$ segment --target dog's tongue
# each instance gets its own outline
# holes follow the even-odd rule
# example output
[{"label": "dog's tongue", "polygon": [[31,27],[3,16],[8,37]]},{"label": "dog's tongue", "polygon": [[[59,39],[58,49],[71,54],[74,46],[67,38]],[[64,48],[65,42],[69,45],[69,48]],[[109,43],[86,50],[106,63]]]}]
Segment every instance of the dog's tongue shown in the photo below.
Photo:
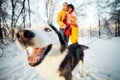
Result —
[{"label": "dog's tongue", "polygon": [[29,58],[28,59],[29,63],[37,63],[43,56],[45,49],[46,48],[34,48],[31,55],[27,57]]}]

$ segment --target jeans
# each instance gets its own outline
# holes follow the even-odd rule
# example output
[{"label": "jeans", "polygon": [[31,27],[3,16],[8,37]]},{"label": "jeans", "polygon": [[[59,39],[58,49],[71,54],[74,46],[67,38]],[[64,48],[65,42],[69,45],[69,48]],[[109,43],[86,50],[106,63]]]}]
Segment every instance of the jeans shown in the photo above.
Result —
[{"label": "jeans", "polygon": [[69,37],[67,37],[64,33],[64,29],[60,29],[60,32],[65,42],[68,43]]}]

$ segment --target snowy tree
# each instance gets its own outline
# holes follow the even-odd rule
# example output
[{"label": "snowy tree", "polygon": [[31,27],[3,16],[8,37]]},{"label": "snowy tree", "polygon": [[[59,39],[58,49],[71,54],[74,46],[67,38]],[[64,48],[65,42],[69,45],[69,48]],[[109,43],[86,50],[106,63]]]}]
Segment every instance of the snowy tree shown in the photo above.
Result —
[{"label": "snowy tree", "polygon": [[5,0],[0,0],[0,39],[4,38],[3,37],[3,36],[2,27],[3,29],[2,24],[3,26],[6,22],[5,18],[9,15],[7,14],[6,10],[6,6],[4,5],[8,5],[7,4]]},{"label": "snowy tree", "polygon": [[118,36],[120,36],[120,0],[113,0],[113,2],[112,2],[107,6],[111,7],[111,15],[110,19],[115,21],[115,34],[116,38]]},{"label": "snowy tree", "polygon": [[[120,32],[120,26],[119,28],[120,24],[120,0],[104,0],[106,1],[101,0],[99,3],[99,10],[98,11],[100,12],[100,16],[102,19],[104,23],[105,20],[105,23],[104,27],[106,28],[103,29],[108,29],[109,31],[107,32],[111,32],[110,28],[113,26],[108,26],[110,27],[106,26],[107,25],[105,24],[110,22],[115,25],[114,32],[115,32],[115,36],[119,36],[118,35]],[[111,36],[113,33],[112,31]],[[112,23],[113,22],[115,23]]]},{"label": "snowy tree", "polygon": [[2,39],[4,35],[5,38],[9,38],[12,42],[14,39],[14,32],[15,28],[21,26],[19,27],[25,28],[26,26],[30,27],[31,25],[30,10],[30,1],[28,0],[0,0],[0,36]]}]

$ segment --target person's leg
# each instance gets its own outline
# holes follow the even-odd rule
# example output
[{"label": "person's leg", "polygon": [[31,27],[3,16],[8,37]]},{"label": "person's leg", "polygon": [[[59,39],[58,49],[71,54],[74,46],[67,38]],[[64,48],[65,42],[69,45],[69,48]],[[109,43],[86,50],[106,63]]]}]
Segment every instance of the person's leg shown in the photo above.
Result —
[{"label": "person's leg", "polygon": [[64,29],[60,29],[60,32],[64,40],[65,40],[64,37]]},{"label": "person's leg", "polygon": [[60,29],[60,32],[63,38],[67,45],[69,38],[70,37],[67,37],[64,33],[64,29]]},{"label": "person's leg", "polygon": [[64,38],[67,44],[68,44],[69,38],[69,37],[64,34]]}]

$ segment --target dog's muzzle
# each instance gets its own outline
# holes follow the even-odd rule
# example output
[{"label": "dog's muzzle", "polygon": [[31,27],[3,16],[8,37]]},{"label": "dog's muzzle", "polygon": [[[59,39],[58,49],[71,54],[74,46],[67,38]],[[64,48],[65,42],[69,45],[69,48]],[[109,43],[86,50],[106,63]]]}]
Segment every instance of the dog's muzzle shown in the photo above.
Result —
[{"label": "dog's muzzle", "polygon": [[16,35],[17,40],[22,43],[26,43],[32,39],[35,35],[32,31],[28,30],[21,30],[17,32]]}]

